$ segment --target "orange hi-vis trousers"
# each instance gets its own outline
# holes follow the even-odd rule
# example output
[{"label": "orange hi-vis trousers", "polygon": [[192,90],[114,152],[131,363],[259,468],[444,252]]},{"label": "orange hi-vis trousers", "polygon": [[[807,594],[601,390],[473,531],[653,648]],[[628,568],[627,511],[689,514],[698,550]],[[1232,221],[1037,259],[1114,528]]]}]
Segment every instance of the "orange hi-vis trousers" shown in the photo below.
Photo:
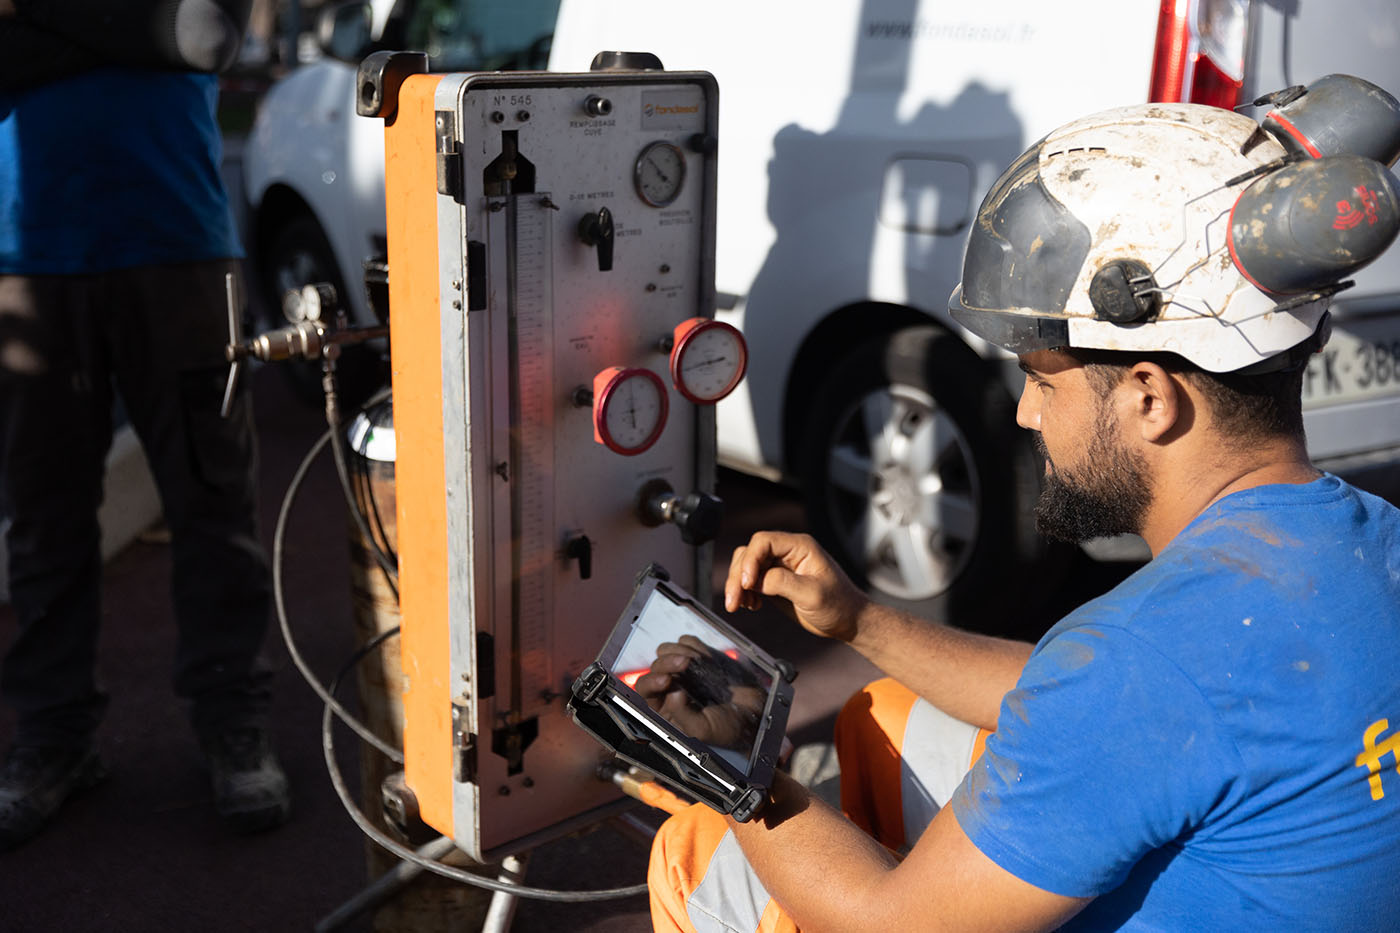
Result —
[{"label": "orange hi-vis trousers", "polygon": [[[883,679],[868,685],[849,700],[837,718],[834,740],[841,769],[841,808],[851,820],[895,853],[908,851],[981,753],[987,732],[946,715],[892,679]],[[796,933],[798,928],[777,903],[771,899],[747,861],[722,816],[699,803],[664,822],[653,843],[648,876],[653,926],[658,933]]]}]

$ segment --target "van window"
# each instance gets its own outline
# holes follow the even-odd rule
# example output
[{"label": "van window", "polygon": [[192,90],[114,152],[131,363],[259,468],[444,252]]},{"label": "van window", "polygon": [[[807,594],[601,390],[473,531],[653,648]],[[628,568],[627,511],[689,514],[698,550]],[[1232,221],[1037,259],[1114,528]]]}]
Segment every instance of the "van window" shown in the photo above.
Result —
[{"label": "van window", "polygon": [[434,71],[467,71],[541,69],[546,66],[560,0],[421,0],[411,6],[407,18],[405,47],[427,51]]}]

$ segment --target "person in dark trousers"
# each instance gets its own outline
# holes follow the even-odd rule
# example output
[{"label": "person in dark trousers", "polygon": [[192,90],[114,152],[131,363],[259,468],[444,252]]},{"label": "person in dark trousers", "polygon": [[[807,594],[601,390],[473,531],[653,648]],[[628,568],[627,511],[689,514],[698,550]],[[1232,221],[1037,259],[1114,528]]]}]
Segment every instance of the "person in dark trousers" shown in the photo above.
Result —
[{"label": "person in dark trousers", "polygon": [[249,396],[236,394],[228,417],[221,417],[227,330],[226,275],[239,282],[242,253],[220,173],[221,139],[215,116],[219,71],[234,60],[249,3],[184,0],[115,4],[78,0],[0,2],[0,488],[8,535],[10,588],[18,629],[0,668],[0,695],[17,713],[17,732],[0,769],[0,850],[36,834],[69,796],[105,775],[95,738],[107,701],[96,674],[101,568],[97,514],[118,395],[150,461],[171,536],[173,599],[178,632],[173,681],[176,694],[189,701],[192,722],[212,778],[214,807],[236,831],[257,831],[284,823],[290,813],[289,785],[268,740],[269,674],[260,658],[269,612],[269,567],[256,522],[256,454]]}]

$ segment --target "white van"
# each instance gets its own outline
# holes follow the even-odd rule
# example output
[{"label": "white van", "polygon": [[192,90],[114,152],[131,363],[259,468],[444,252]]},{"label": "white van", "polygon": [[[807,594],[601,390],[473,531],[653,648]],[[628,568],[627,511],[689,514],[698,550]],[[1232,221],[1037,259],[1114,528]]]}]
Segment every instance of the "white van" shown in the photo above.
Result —
[{"label": "white van", "polygon": [[[1185,99],[1227,106],[1340,70],[1400,92],[1400,8],[1391,0],[1348,0],[1340,6],[1282,0],[1083,0],[1061,3],[1003,0],[956,4],[902,0],[721,0],[685,5],[654,0],[562,0],[553,31],[551,70],[585,70],[600,49],[652,51],[668,68],[710,70],[720,86],[717,315],[743,330],[751,352],[747,382],[718,408],[722,463],[803,487],[811,526],[856,577],[890,600],[967,621],[1026,600],[1023,572],[1045,555],[1029,517],[1040,479],[1028,437],[1014,425],[1015,365],[952,323],[945,306],[958,277],[967,227],[988,185],[1026,146],[1060,123],[1094,110],[1152,99]],[[382,249],[382,153],[378,123],[353,118],[353,68],[330,60],[301,70],[270,93],[245,152],[256,256],[281,287],[304,275],[299,245],[319,245],[314,274],[354,281],[364,260]],[[1314,459],[1335,470],[1400,460],[1400,248],[1364,270],[1334,304],[1338,333],[1307,378],[1307,429]],[[553,1],[403,3],[393,11],[405,23],[487,22],[496,8],[516,17],[505,48],[545,47]],[[492,67],[491,59],[457,60],[440,29],[435,69]],[[384,44],[422,49],[409,28]],[[375,4],[376,28],[387,21],[387,5]],[[350,293],[360,315],[367,315],[358,287]]]}]

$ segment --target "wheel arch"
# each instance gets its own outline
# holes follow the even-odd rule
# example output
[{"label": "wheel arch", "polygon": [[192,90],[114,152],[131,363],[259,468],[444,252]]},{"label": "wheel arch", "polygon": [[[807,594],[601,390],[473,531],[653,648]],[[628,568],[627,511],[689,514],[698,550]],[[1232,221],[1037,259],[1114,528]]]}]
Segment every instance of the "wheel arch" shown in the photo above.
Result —
[{"label": "wheel arch", "polygon": [[269,320],[276,322],[281,314],[275,295],[267,294],[267,278],[271,265],[271,250],[279,232],[297,218],[304,217],[315,224],[326,246],[326,260],[330,262],[338,279],[348,293],[340,297],[354,318],[359,314],[359,297],[353,290],[354,278],[347,276],[330,229],[311,203],[292,186],[282,183],[272,183],[264,192],[260,201],[251,211],[249,227],[251,235],[247,256],[250,274],[264,300],[273,304],[267,309]]},{"label": "wheel arch", "polygon": [[[870,314],[871,319],[894,326],[829,331],[846,345],[826,343],[831,369],[818,372],[807,405],[795,405],[788,411],[800,440],[792,466],[800,479],[809,530],[845,568],[853,581],[878,593],[880,600],[922,614],[932,613],[969,629],[1021,636],[1043,621],[1036,615],[1050,590],[1037,585],[1031,593],[1003,586],[1008,575],[1031,581],[1052,581],[1068,551],[1044,540],[1035,529],[1032,511],[1040,489],[1040,466],[1029,435],[1015,424],[1016,401],[999,374],[999,363],[980,355],[954,331],[925,315]],[[939,494],[965,495],[976,505],[976,535],[957,538],[958,548],[931,547],[959,563],[939,592],[918,592],[918,587],[891,586],[871,571],[888,564],[869,548],[878,541],[864,536],[853,539],[846,532],[857,526],[859,509],[871,509],[876,488],[892,488],[898,493],[885,504],[907,498],[911,485],[873,483],[863,498],[857,485],[832,483],[829,471],[836,443],[847,448],[846,420],[853,400],[898,384],[922,389],[935,410],[947,413],[958,433],[961,457],[938,458]],[[911,514],[908,521],[895,515],[895,524],[917,532],[924,523]],[[878,472],[873,457],[865,465],[873,482]],[[898,466],[898,457],[879,461],[886,466]]]},{"label": "wheel arch", "polygon": [[[789,476],[800,475],[800,457],[805,445],[804,433],[808,404],[821,380],[834,363],[858,344],[875,337],[889,336],[902,329],[914,326],[926,326],[957,336],[933,315],[911,306],[885,302],[865,301],[848,304],[829,313],[809,332],[796,353],[785,388],[782,413],[784,473]],[[958,342],[980,366],[987,363],[959,337]]]},{"label": "wheel arch", "polygon": [[287,224],[293,217],[303,214],[312,217],[324,232],[325,224],[308,201],[291,186],[281,183],[274,183],[267,188],[258,204],[253,210],[251,227],[253,240],[250,256],[260,267],[265,263],[267,250],[276,231]]}]

